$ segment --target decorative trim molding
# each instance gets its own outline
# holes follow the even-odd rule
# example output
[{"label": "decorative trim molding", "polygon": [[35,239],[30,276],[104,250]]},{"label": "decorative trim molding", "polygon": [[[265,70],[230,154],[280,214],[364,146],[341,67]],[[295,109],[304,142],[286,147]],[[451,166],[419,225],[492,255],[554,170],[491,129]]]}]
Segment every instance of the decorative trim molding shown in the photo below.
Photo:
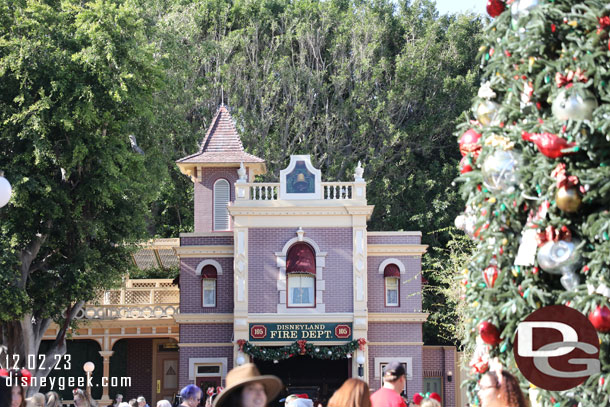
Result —
[{"label": "decorative trim molding", "polygon": [[234,249],[232,245],[204,245],[206,246],[200,245],[202,246],[184,246],[172,248],[179,258],[200,257],[234,257]]},{"label": "decorative trim molding", "polygon": [[429,314],[427,313],[369,313],[369,322],[395,322],[418,323],[422,323],[426,321]]},{"label": "decorative trim molding", "polygon": [[205,375],[197,375],[196,370],[197,365],[220,365],[220,372],[222,377],[225,378],[228,370],[228,358],[189,358],[188,361],[189,380],[194,381],[196,377],[205,377]]},{"label": "decorative trim molding", "polygon": [[[289,314],[290,323],[306,323],[329,322],[338,322],[336,323],[351,322],[355,321],[352,313],[333,313],[315,314],[315,315],[303,313],[301,314]],[[248,315],[248,322],[255,323],[272,323],[276,322],[281,323],[286,323],[286,315],[274,314],[251,314]]]},{"label": "decorative trim molding", "polygon": [[368,236],[422,236],[422,232],[420,231],[371,231],[367,232]]},{"label": "decorative trim molding", "polygon": [[212,259],[208,259],[200,262],[197,267],[195,271],[196,275],[200,276],[203,268],[204,267],[208,265],[211,265],[215,267],[218,275],[222,275],[223,273],[221,265],[216,261]]},{"label": "decorative trim molding", "polygon": [[228,237],[233,237],[233,231],[217,231],[215,232],[189,232],[181,233],[180,232],[179,237]]},{"label": "decorative trim molding", "polygon": [[368,256],[394,256],[398,255],[411,256],[420,256],[424,254],[427,250],[428,245],[404,244],[368,244],[367,246]]},{"label": "decorative trim molding", "polygon": [[[283,201],[240,201],[229,207],[229,211],[232,216],[256,215],[261,216],[297,216],[301,215],[316,216],[320,216],[327,215],[331,216],[342,215],[367,215],[369,218],[374,209],[374,205],[358,206],[347,206],[344,201],[337,200],[337,205],[333,206],[328,206],[326,201],[324,202],[326,206],[298,206],[292,205],[280,206]],[[269,205],[274,203],[274,207]],[[248,203],[247,207],[244,202]],[[287,201],[292,203],[295,201]]]},{"label": "decorative trim molding", "polygon": [[205,314],[201,313],[186,313],[182,314],[178,314],[174,316],[175,322],[179,324],[198,323],[206,323],[210,324],[221,323],[228,323],[232,324],[234,320],[234,315],[231,313],[222,314],[216,313]]},{"label": "decorative trim molding", "polygon": [[399,260],[395,258],[388,258],[381,263],[378,269],[378,273],[380,274],[384,274],[384,270],[387,265],[391,264],[395,264],[399,267],[400,273],[400,274],[404,274],[406,273],[406,269],[403,263]]}]

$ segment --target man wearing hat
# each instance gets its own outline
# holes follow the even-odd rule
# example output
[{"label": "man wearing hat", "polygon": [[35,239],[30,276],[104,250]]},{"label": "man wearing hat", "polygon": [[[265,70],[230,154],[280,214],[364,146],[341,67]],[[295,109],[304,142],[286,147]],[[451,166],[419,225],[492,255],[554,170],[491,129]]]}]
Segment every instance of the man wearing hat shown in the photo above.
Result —
[{"label": "man wearing hat", "polygon": [[384,378],[384,383],[383,387],[375,392],[371,396],[371,403],[372,407],[406,407],[406,403],[400,395],[405,387],[406,379],[406,373],[403,365],[396,361],[394,361],[385,366],[383,380]]},{"label": "man wearing hat", "polygon": [[278,377],[270,375],[261,375],[254,364],[248,363],[233,369],[227,374],[226,381],[226,388],[214,399],[213,407],[265,407],[268,401],[273,400],[284,386]]}]

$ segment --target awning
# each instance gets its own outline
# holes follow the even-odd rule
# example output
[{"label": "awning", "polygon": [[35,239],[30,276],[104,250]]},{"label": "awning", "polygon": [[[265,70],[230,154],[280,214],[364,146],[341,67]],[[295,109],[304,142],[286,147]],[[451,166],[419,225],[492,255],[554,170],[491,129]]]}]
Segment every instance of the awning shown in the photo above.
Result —
[{"label": "awning", "polygon": [[400,271],[399,267],[395,264],[389,264],[385,267],[384,272],[384,277],[396,277],[400,278]]},{"label": "awning", "polygon": [[201,278],[208,279],[216,279],[217,277],[217,272],[216,268],[212,265],[207,265],[203,267],[201,274]]},{"label": "awning", "polygon": [[286,268],[286,273],[298,273],[300,274],[305,273],[314,275],[316,274],[315,255],[313,250],[307,243],[297,243],[289,249],[287,257]]}]

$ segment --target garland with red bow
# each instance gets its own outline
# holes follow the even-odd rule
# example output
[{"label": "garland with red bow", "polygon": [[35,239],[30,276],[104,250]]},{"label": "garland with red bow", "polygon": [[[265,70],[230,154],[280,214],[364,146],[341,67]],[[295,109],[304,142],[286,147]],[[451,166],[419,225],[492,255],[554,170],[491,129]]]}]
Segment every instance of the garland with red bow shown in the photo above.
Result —
[{"label": "garland with red bow", "polygon": [[237,343],[242,351],[255,359],[275,362],[288,359],[296,355],[305,355],[317,359],[336,360],[350,358],[356,349],[363,350],[366,343],[365,338],[361,338],[342,345],[326,346],[319,346],[315,344],[309,343],[305,340],[300,340],[288,345],[281,347],[260,347],[244,340],[239,340]]},{"label": "garland with red bow", "polygon": [[572,237],[571,231],[564,225],[559,230],[549,224],[545,230],[537,234],[536,238],[538,243],[538,247],[539,247],[550,241],[557,242],[560,240],[571,241]]},{"label": "garland with red bow", "polygon": [[572,87],[574,82],[581,82],[586,83],[588,80],[584,74],[584,71],[581,71],[579,67],[576,71],[570,71],[565,75],[559,72],[556,73],[555,80],[558,88],[565,86],[568,88]]}]

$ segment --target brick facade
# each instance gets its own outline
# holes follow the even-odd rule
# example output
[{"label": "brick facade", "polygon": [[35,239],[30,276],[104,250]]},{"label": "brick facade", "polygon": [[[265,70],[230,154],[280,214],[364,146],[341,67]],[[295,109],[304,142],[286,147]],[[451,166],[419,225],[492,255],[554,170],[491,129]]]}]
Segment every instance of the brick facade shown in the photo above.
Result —
[{"label": "brick facade", "polygon": [[[235,199],[234,193],[234,185],[238,178],[237,168],[210,168],[204,167],[199,177],[201,181],[195,183],[194,188],[194,231],[197,233],[213,232],[213,187],[215,182],[219,179],[224,179],[228,181],[230,185],[230,200],[232,203]],[[232,229],[232,220],[230,228]]]},{"label": "brick facade", "polygon": [[385,301],[385,281],[383,273],[379,273],[379,265],[388,258],[386,257],[369,257],[367,261],[368,287],[368,302],[369,312],[403,313],[408,312],[421,312],[422,305],[421,266],[421,260],[419,257],[395,256],[392,257],[402,262],[405,267],[405,273],[400,275],[399,294],[400,298],[398,307],[392,306],[386,308]]},{"label": "brick facade", "polygon": [[[287,241],[296,237],[296,228],[260,228],[249,230],[248,246],[249,258],[249,291],[256,294],[249,297],[249,312],[256,313],[276,313],[279,296],[277,288],[277,282],[279,274],[275,253],[281,252]],[[325,290],[323,296],[323,301],[326,306],[326,312],[349,312],[353,311],[352,284],[353,265],[352,260],[352,228],[304,228],[305,236],[315,241],[321,251],[327,252],[326,263],[323,272],[323,277],[325,281]]]},{"label": "brick facade", "polygon": [[151,381],[153,365],[152,357],[153,351],[153,344],[152,339],[127,339],[127,369],[126,373],[127,377],[131,377],[131,387],[128,387],[123,399],[128,400],[140,396],[144,396],[148,401],[152,400],[153,389]]},{"label": "brick facade", "polygon": [[203,307],[202,302],[202,281],[201,276],[196,275],[197,265],[201,262],[210,258],[185,258],[181,260],[180,285],[180,313],[233,313],[233,258],[211,258],[220,264],[222,268],[222,274],[217,275],[216,290],[216,307]]}]

